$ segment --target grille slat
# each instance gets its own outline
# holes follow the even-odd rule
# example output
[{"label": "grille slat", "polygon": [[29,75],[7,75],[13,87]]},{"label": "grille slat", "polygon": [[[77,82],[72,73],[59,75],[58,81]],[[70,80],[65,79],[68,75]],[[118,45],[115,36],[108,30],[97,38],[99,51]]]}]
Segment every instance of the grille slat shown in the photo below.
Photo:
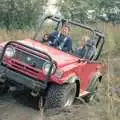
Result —
[{"label": "grille slat", "polygon": [[46,62],[46,60],[44,60],[44,59],[34,55],[30,55],[32,54],[25,52],[27,51],[23,51],[19,49],[16,49],[16,53],[14,57],[16,59],[17,59],[22,62],[28,65],[34,65],[34,69],[35,68],[41,69],[45,61]]},{"label": "grille slat", "polygon": [[39,71],[27,66],[20,63],[16,61],[12,60],[12,63],[14,63],[14,65],[18,66],[22,69],[23,67],[23,71],[25,68],[27,71],[30,70],[36,73],[39,73]]},{"label": "grille slat", "polygon": [[[30,68],[23,65],[20,65],[20,62],[18,65],[17,62],[12,62],[14,61],[10,62],[13,63],[9,66],[13,68],[11,69],[14,69],[18,71],[28,75],[32,77],[37,78],[39,73],[39,71],[35,70],[33,72],[33,68],[32,70],[30,69],[28,69]],[[24,66],[24,67],[23,68],[23,66]]]},{"label": "grille slat", "polygon": [[11,68],[17,71],[27,75],[31,77],[33,77],[37,79],[38,79],[39,76],[40,78],[39,74],[41,70],[43,65],[43,64],[47,61],[43,59],[45,58],[41,58],[38,56],[33,55],[29,53],[28,53],[25,51],[15,48],[15,56],[11,58],[6,58],[8,57],[4,56],[3,63],[6,64]]}]

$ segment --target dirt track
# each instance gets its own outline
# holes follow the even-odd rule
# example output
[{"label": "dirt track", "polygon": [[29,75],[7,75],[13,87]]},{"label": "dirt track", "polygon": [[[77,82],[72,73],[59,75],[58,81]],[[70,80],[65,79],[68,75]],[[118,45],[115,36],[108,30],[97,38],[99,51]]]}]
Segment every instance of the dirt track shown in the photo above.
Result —
[{"label": "dirt track", "polygon": [[[100,96],[100,102],[91,105],[85,104],[80,103],[80,101],[75,102],[73,106],[71,108],[63,109],[52,109],[46,110],[48,111],[44,113],[44,119],[40,116],[43,115],[43,114],[35,110],[32,105],[30,101],[31,101],[31,99],[27,99],[22,95],[15,97],[9,94],[3,95],[5,96],[0,96],[0,120],[120,120],[120,97],[113,96],[116,95],[109,91],[111,90],[108,91],[108,82],[110,82],[109,84],[114,88],[114,86],[118,86],[120,82],[119,83],[120,79],[119,77],[115,77],[113,78],[111,77],[110,81],[108,81],[108,78],[104,79],[104,83],[101,85],[100,90],[98,93],[98,96]],[[112,84],[111,85],[112,80],[116,80],[116,85]],[[110,70],[114,71],[112,66]],[[118,98],[114,100],[113,98]],[[115,64],[116,63],[112,64],[115,65]],[[117,68],[118,70],[118,67]],[[119,70],[120,72],[120,69]]]},{"label": "dirt track", "polygon": [[[10,95],[5,95],[0,97],[0,120],[43,120],[42,116],[41,118],[41,113],[33,109],[31,103],[29,101],[31,100],[26,99],[23,95],[19,96],[16,97],[18,98],[14,98]],[[45,112],[44,117],[45,120],[103,120],[103,116],[104,116],[102,111],[103,111],[99,104],[94,105],[90,105],[90,106],[82,104],[78,102],[76,102],[71,108],[61,109],[50,109]]]}]

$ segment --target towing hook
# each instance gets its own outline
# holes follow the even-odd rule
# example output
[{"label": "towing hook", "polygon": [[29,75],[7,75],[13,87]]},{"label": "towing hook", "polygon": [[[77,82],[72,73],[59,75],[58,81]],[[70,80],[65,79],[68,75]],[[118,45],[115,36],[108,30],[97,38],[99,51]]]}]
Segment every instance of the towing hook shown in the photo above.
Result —
[{"label": "towing hook", "polygon": [[8,69],[6,68],[2,71],[0,71],[0,78],[4,78],[2,79],[6,78],[6,73],[7,75]]},{"label": "towing hook", "polygon": [[2,72],[4,73],[0,73],[0,83],[5,83],[6,79],[5,78],[6,73]]},{"label": "towing hook", "polygon": [[0,78],[4,78],[5,76],[5,72],[1,72],[3,73],[0,73]]}]

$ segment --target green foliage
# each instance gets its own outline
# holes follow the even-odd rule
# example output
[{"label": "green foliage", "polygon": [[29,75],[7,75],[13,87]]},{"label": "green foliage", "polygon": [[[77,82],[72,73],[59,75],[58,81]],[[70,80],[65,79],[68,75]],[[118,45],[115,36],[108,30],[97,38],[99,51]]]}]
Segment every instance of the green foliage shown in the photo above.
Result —
[{"label": "green foliage", "polygon": [[58,6],[60,6],[60,11],[65,18],[68,18],[72,20],[77,19],[75,20],[79,21],[83,23],[86,18],[87,20],[87,16],[88,4],[86,2],[79,0],[67,0],[63,1],[60,1]]},{"label": "green foliage", "polygon": [[[78,21],[82,23],[95,22],[96,22],[96,20],[112,21],[114,24],[119,23],[120,23],[120,1],[118,0],[83,0],[58,0],[56,4],[62,16],[69,19]],[[47,4],[48,0],[0,0],[0,27],[6,28],[7,30],[14,29],[14,28],[17,29],[30,28],[35,27],[36,23],[36,21],[39,21],[40,16],[44,14],[44,9],[42,9],[46,7],[43,7]],[[90,10],[94,10],[94,12],[92,14],[92,19],[89,19],[88,16],[88,11]],[[103,14],[106,14],[106,18],[103,17]]]},{"label": "green foliage", "polygon": [[35,26],[36,20],[43,12],[43,8],[44,2],[46,0],[40,0],[42,1],[36,0],[0,0],[0,27],[4,27],[8,30],[13,28],[18,29],[23,29],[23,28]]},{"label": "green foliage", "polygon": [[[67,17],[73,20],[77,20],[76,19],[83,23],[88,22],[90,20],[87,15],[88,15],[88,11],[90,10],[94,10],[93,14],[95,14],[91,17],[93,17],[92,20],[96,20],[96,19],[111,21],[114,23],[120,23],[120,1],[118,0],[113,0],[115,1],[111,0],[84,0],[86,1],[80,0],[65,0],[61,1],[59,0],[59,4],[58,6],[63,16]],[[106,17],[102,16],[106,14]]]}]

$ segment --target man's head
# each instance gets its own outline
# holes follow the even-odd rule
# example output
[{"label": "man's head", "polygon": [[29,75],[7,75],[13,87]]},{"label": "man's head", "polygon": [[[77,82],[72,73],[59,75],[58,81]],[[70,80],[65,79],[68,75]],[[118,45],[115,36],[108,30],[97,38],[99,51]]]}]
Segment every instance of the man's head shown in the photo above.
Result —
[{"label": "man's head", "polygon": [[63,25],[60,31],[63,35],[67,36],[68,35],[70,31],[70,27],[67,25]]}]

